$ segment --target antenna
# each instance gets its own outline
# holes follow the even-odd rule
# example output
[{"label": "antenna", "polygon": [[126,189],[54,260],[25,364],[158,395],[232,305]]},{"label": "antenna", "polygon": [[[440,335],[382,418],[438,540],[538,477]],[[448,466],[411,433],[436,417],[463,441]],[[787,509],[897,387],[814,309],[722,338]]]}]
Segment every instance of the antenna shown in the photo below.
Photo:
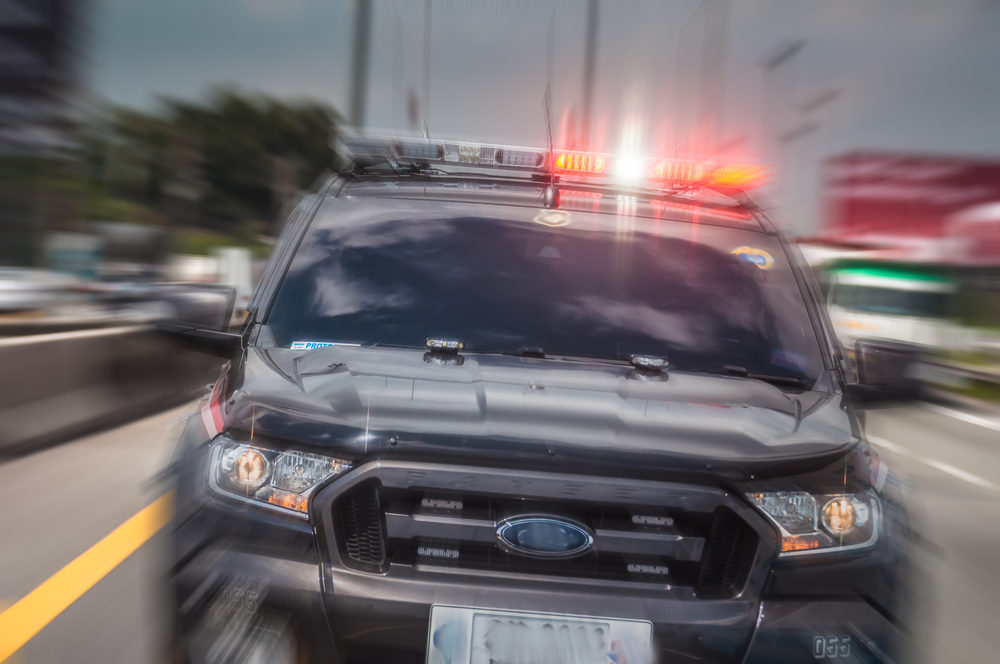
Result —
[{"label": "antenna", "polygon": [[560,193],[555,183],[554,164],[555,159],[552,126],[551,99],[551,90],[554,66],[554,50],[556,6],[554,5],[548,33],[548,51],[546,87],[543,100],[546,122],[549,155],[547,168],[549,183],[543,194],[544,207],[553,209],[559,207],[560,199]]},{"label": "antenna", "polygon": [[554,48],[555,28],[556,6],[553,6],[553,10],[548,32],[548,49],[546,86],[543,101],[546,121],[548,144],[550,155],[550,165],[554,154],[554,149],[552,129],[551,106],[551,88],[553,76],[554,62]]}]

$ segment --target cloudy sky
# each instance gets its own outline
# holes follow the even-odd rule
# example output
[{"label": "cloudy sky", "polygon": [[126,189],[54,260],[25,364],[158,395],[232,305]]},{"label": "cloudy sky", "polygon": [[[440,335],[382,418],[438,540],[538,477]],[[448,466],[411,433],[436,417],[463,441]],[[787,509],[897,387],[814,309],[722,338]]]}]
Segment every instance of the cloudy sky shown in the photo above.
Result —
[{"label": "cloudy sky", "polygon": [[[734,155],[770,160],[780,168],[774,194],[793,228],[806,232],[818,223],[817,191],[821,159],[834,153],[860,148],[1000,156],[1000,3],[989,0],[881,0],[808,3],[797,0],[747,0],[601,1],[594,104],[595,148],[614,150],[628,135],[658,154],[693,144],[709,99],[720,115],[714,142]],[[352,0],[90,0],[86,45],[86,83],[93,93],[127,105],[150,106],[160,94],[195,98],[211,85],[226,84],[277,95],[321,97],[346,113],[352,50]],[[432,134],[537,144],[545,142],[544,90],[551,83],[556,135],[581,103],[586,4],[581,0],[432,0],[428,124]],[[382,128],[405,128],[407,92],[422,96],[424,1],[374,0],[367,124]],[[801,47],[777,67],[766,68],[768,58],[797,42]],[[548,76],[549,31],[554,35],[551,82]],[[720,70],[704,67],[705,58],[725,62]]]}]

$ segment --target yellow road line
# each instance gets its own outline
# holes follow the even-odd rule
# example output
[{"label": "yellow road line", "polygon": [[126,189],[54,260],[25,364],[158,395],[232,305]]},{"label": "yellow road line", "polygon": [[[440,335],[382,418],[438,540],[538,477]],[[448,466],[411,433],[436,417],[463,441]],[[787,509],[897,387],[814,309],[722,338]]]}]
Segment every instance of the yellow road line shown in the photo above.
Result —
[{"label": "yellow road line", "polygon": [[0,662],[4,662],[55,618],[167,524],[170,517],[174,492],[168,492],[131,517],[86,551],[65,566],[21,599],[0,614]]},{"label": "yellow road line", "polygon": [[[12,656],[4,660],[2,660],[3,664],[19,664],[21,660],[19,657]],[[10,606],[10,602],[0,600],[0,615]]]}]

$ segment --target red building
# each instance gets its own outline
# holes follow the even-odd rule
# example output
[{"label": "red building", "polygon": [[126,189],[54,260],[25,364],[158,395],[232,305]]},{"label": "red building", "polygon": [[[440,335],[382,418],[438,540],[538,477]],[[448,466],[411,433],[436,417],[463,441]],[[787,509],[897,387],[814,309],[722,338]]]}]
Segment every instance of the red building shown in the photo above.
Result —
[{"label": "red building", "polygon": [[824,167],[825,224],[818,240],[831,244],[876,249],[880,257],[927,263],[970,266],[1000,266],[1000,161],[941,156],[872,151],[857,151],[831,158]]}]

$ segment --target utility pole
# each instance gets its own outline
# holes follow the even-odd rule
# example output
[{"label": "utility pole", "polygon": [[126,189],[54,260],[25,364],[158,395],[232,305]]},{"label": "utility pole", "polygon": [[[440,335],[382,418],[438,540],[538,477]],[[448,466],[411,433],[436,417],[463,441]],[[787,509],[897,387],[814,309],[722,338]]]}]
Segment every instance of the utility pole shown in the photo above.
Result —
[{"label": "utility pole", "polygon": [[406,114],[403,109],[402,94],[402,75],[403,63],[402,59],[404,32],[403,23],[399,13],[399,6],[394,0],[393,7],[393,105],[392,117],[394,128],[399,129],[402,122],[401,117]]},{"label": "utility pole", "polygon": [[425,0],[424,19],[423,60],[423,90],[422,103],[423,133],[425,138],[429,137],[428,121],[429,117],[430,80],[431,38],[431,0]]},{"label": "utility pole", "polygon": [[353,49],[353,65],[351,83],[350,112],[349,120],[353,126],[360,127],[364,125],[365,121],[370,43],[372,0],[356,0],[356,7]]},{"label": "utility pole", "polygon": [[598,0],[588,0],[583,79],[583,90],[581,132],[582,136],[580,141],[582,149],[591,150],[595,148],[591,143],[593,86],[594,82],[596,54],[596,43],[598,28]]}]

